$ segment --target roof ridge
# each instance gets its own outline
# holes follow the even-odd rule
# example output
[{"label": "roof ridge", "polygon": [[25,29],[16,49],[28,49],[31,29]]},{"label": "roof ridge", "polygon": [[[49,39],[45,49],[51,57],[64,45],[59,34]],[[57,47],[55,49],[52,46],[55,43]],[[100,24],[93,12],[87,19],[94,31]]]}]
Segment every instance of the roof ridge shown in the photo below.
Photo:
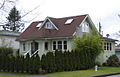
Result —
[{"label": "roof ridge", "polygon": [[89,14],[84,14],[82,15],[70,16],[58,18],[55,19],[65,19],[68,18],[66,19],[73,18],[74,18],[82,16],[87,16]]}]

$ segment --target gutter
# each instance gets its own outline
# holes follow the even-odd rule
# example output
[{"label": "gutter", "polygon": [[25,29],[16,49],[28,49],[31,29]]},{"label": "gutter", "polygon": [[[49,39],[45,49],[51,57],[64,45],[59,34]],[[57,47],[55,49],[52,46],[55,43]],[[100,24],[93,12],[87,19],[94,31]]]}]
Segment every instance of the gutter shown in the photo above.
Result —
[{"label": "gutter", "polygon": [[73,36],[69,36],[71,37],[49,37],[37,38],[33,38],[27,39],[15,40],[18,41],[22,41],[35,40],[42,40],[46,39],[44,40],[56,39],[64,39],[73,38]]}]

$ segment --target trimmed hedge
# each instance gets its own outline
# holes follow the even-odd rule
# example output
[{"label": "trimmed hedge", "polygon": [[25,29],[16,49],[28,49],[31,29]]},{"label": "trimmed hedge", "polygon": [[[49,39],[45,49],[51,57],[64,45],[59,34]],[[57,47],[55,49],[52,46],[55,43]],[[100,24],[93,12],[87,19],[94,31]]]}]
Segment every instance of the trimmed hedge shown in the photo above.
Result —
[{"label": "trimmed hedge", "polygon": [[4,53],[3,55],[0,55],[0,71],[5,71],[3,72],[7,71],[10,72],[25,73],[29,73],[34,74],[39,73],[40,65],[40,57],[37,55],[30,58],[28,53],[26,57],[25,57],[21,55],[17,55],[15,56],[11,55],[7,55],[7,57]]},{"label": "trimmed hedge", "polygon": [[48,73],[57,72],[66,71],[79,70],[83,70],[88,69],[94,67],[95,63],[96,62],[92,60],[92,56],[93,57],[90,53],[89,51],[84,52],[76,51],[78,50],[73,51],[69,52],[71,51],[64,51],[64,52],[56,50],[55,52],[49,52],[45,55],[46,54],[42,55],[41,62],[41,66],[42,70],[44,70]]}]

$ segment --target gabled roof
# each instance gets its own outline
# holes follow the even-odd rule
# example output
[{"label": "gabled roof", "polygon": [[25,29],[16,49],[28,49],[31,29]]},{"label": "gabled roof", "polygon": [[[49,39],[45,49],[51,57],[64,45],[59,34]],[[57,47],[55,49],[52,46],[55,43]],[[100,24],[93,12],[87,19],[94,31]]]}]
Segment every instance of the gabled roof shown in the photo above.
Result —
[{"label": "gabled roof", "polygon": [[[73,37],[74,32],[76,31],[76,27],[82,23],[88,15],[87,14],[85,15],[73,16],[69,17],[59,18],[48,17],[48,18],[56,27],[57,28],[58,28],[58,30],[56,29],[47,29],[42,27],[39,29],[36,27],[38,24],[42,22],[42,23],[46,23],[44,21],[32,22],[28,28],[16,39],[19,40],[33,39],[48,38],[54,38],[69,37]],[[69,19],[74,19],[71,24],[65,24],[65,22]]]}]

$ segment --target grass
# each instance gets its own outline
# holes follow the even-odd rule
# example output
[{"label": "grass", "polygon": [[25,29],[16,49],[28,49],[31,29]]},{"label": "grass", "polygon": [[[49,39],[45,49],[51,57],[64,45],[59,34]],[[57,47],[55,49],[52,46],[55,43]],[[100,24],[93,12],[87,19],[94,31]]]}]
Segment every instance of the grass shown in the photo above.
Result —
[{"label": "grass", "polygon": [[90,77],[100,75],[114,73],[119,73],[120,71],[120,67],[99,67],[98,71],[96,73],[94,69],[86,70],[73,71],[67,72],[63,72],[53,73],[45,75],[45,76],[49,76],[62,77]]},{"label": "grass", "polygon": [[[39,75],[39,76],[43,76],[54,77],[90,77],[99,75],[108,74],[115,73],[119,73],[120,71],[120,67],[99,67],[98,71],[96,73],[94,69],[84,70],[75,71],[61,72],[52,73],[43,75]],[[14,76],[4,76],[0,75],[0,77],[16,77]],[[23,75],[23,74],[22,73],[22,75]],[[25,75],[26,75],[26,74],[25,73]],[[35,76],[36,76],[36,75],[35,74]],[[38,75],[37,74],[37,76],[38,76]]]}]

